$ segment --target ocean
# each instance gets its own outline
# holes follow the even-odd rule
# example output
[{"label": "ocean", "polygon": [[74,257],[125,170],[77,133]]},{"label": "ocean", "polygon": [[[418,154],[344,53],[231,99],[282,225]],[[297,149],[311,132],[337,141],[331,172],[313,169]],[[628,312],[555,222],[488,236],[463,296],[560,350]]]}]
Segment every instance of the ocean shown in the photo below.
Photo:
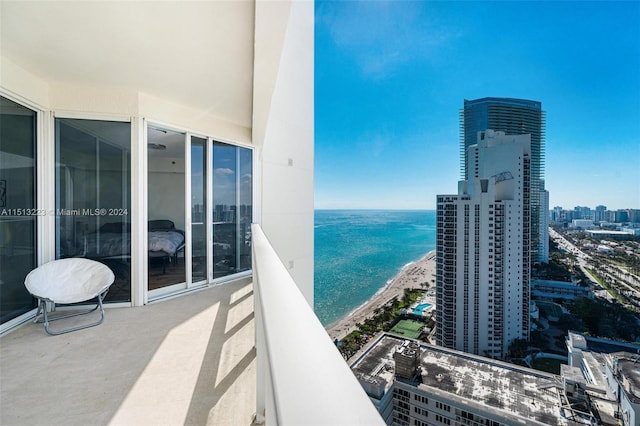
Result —
[{"label": "ocean", "polygon": [[326,326],[342,318],[372,297],[406,265],[421,258],[436,247],[436,211],[351,210],[315,210],[315,275],[314,279],[315,295],[315,311],[323,325]]}]

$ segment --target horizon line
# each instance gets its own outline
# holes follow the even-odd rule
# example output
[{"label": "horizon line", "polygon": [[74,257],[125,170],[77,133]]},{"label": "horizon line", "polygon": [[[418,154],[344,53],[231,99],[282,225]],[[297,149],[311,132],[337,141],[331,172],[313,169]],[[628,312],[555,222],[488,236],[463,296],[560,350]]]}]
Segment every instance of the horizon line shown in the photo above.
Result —
[{"label": "horizon line", "polygon": [[344,208],[338,208],[332,207],[334,208],[314,208],[314,211],[318,210],[335,211],[342,210],[342,211],[346,210],[355,211],[436,211],[436,208],[356,208],[352,207]]}]

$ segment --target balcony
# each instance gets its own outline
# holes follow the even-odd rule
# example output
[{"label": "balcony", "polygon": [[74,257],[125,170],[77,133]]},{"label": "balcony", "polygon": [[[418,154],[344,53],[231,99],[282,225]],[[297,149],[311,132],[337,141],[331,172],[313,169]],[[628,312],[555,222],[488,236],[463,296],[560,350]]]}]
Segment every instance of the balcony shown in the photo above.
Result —
[{"label": "balcony", "polygon": [[1,399],[0,424],[61,425],[107,424],[112,425],[183,425],[250,425],[260,421],[268,425],[328,424],[383,425],[381,418],[259,228],[254,226],[254,280],[246,279],[197,291],[183,296],[137,308],[107,309],[105,322],[100,326],[54,337],[46,335],[41,324],[28,324],[0,338]]},{"label": "balcony", "polygon": [[55,337],[46,334],[41,324],[27,324],[0,339],[0,368],[2,372],[0,424],[65,425],[111,424],[116,425],[187,424],[216,425],[221,424],[250,425],[256,409],[256,352],[254,342],[255,328],[253,286],[249,279],[202,290],[179,298],[138,308],[116,308],[107,310],[105,322],[100,326]]}]

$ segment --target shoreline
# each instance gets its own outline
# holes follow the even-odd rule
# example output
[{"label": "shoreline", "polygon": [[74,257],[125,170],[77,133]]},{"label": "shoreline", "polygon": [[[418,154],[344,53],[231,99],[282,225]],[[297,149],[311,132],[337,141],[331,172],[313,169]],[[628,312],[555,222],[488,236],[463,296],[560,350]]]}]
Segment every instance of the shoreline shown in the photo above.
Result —
[{"label": "shoreline", "polygon": [[337,321],[324,327],[332,340],[336,339],[341,340],[348,334],[357,329],[356,324],[360,323],[374,315],[374,311],[384,305],[390,300],[395,297],[401,298],[405,288],[425,288],[421,285],[426,282],[429,288],[435,288],[436,258],[436,250],[431,250],[421,258],[405,265],[396,276],[391,279],[370,298],[365,302]]}]

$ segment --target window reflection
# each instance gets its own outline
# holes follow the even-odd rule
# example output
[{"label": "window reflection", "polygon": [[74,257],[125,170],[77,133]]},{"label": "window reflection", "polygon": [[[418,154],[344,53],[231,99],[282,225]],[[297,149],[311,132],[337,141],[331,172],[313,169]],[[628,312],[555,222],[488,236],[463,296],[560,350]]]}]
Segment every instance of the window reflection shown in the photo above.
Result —
[{"label": "window reflection", "polygon": [[191,203],[192,231],[192,281],[195,282],[206,280],[207,276],[207,253],[206,208],[206,139],[196,137],[192,137],[191,144],[191,195],[192,199]]},{"label": "window reflection", "polygon": [[116,279],[107,296],[106,301],[129,301],[131,290],[131,236],[130,207],[130,123],[72,119],[56,119],[56,258],[82,257],[96,260],[110,267],[115,275]]},{"label": "window reflection", "polygon": [[214,264],[213,268],[214,278],[220,277],[250,269],[251,265],[251,241],[250,226],[252,219],[252,154],[251,150],[214,141],[213,153],[213,248]]},{"label": "window reflection", "polygon": [[36,307],[35,301],[24,287],[24,278],[36,265],[36,218],[41,212],[36,210],[35,194],[36,113],[31,110],[8,99],[0,97],[0,213],[0,288],[0,325]]}]

